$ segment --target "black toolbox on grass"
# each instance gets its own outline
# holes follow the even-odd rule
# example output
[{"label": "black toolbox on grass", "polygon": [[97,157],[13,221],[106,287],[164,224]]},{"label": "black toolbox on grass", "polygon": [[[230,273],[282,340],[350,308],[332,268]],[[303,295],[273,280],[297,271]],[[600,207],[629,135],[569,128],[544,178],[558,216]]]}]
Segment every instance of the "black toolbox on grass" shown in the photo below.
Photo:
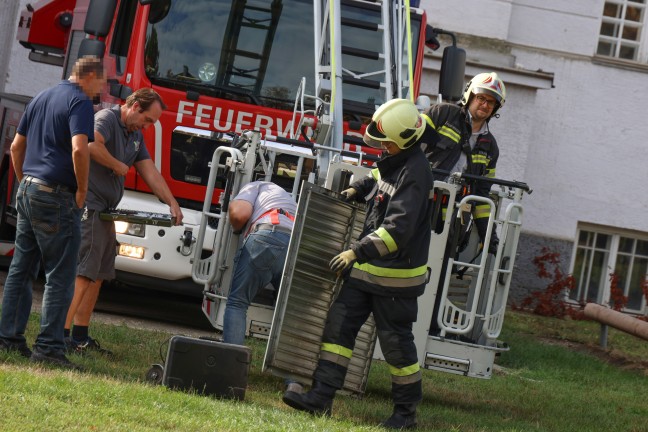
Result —
[{"label": "black toolbox on grass", "polygon": [[170,338],[167,357],[162,379],[162,384],[173,389],[192,391],[203,394],[240,400],[244,399],[251,359],[251,349],[244,346],[229,344],[208,339],[195,338],[177,335]]}]

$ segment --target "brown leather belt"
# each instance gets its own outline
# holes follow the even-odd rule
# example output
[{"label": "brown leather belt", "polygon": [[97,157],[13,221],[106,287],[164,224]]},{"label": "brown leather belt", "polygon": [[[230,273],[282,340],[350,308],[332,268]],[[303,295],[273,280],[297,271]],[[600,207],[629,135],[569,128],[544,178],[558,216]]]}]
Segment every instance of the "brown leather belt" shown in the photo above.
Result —
[{"label": "brown leather belt", "polygon": [[39,185],[39,190],[50,193],[64,192],[73,193],[72,189],[67,186],[54,184],[38,178],[29,175],[25,176],[24,180],[26,184],[34,184]]}]

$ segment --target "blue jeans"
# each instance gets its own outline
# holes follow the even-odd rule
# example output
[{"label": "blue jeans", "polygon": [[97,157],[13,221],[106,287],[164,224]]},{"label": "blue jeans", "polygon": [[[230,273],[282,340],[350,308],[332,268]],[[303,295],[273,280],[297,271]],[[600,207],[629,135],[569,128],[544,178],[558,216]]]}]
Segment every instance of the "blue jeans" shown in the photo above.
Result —
[{"label": "blue jeans", "polygon": [[46,354],[63,354],[65,349],[63,332],[66,316],[73,296],[80,239],[80,220],[83,209],[77,207],[74,192],[50,192],[43,190],[36,184],[25,184],[24,179],[18,188],[17,199],[17,207],[18,215],[14,256],[5,282],[0,322],[0,338],[12,343],[25,344],[25,332],[31,308],[32,282],[38,271],[41,258],[46,280],[42,303],[40,330],[33,347]]},{"label": "blue jeans", "polygon": [[264,230],[259,230],[248,235],[236,256],[234,273],[225,311],[223,323],[223,342],[232,344],[243,345],[246,330],[247,310],[258,291],[271,282],[276,291],[279,288],[290,237],[287,233]]}]

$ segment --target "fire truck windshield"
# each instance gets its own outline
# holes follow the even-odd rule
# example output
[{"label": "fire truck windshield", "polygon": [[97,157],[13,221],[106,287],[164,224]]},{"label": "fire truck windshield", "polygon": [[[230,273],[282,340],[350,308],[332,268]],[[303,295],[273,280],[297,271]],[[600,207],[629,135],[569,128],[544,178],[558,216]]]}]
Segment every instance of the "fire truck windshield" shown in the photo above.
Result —
[{"label": "fire truck windshield", "polygon": [[148,25],[145,49],[145,71],[152,83],[159,85],[184,90],[194,90],[204,94],[268,107],[292,110],[296,91],[302,77],[307,77],[307,85],[313,86],[314,68],[313,47],[313,2],[302,0],[277,0],[270,2],[231,1],[217,0],[172,1],[170,9],[164,18]]},{"label": "fire truck windshield", "polygon": [[[306,78],[306,94],[315,95],[315,75],[313,4],[311,0],[246,0],[194,0],[171,2],[167,14],[155,17],[148,25],[144,56],[146,74],[154,85],[181,90],[192,90],[204,95],[228,99],[270,108],[292,111],[295,97],[302,77]],[[382,31],[371,32],[350,26],[345,29],[341,43],[344,68],[343,90],[345,115],[370,116],[378,105],[384,102],[379,83],[385,79],[383,60],[356,54],[369,49],[378,49],[383,46]],[[343,3],[341,12],[344,19],[354,22],[362,21],[375,26],[381,23],[380,10],[365,9]],[[412,13],[412,30],[415,46],[420,32],[420,16]],[[306,109],[313,109],[312,99],[308,99]]]}]

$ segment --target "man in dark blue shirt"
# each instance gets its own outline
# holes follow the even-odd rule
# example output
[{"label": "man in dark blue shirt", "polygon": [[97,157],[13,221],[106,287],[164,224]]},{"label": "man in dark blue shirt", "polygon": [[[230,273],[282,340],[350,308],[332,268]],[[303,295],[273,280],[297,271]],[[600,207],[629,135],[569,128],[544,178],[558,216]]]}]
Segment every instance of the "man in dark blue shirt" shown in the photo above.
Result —
[{"label": "man in dark blue shirt", "polygon": [[[77,368],[65,357],[64,332],[65,318],[72,298],[80,238],[80,220],[88,187],[89,154],[88,142],[94,140],[94,127],[92,99],[100,93],[106,82],[102,61],[94,57],[85,57],[76,61],[70,79],[38,94],[28,105],[20,123],[11,148],[12,161],[19,184],[16,200],[18,214],[14,255],[5,284],[0,322],[0,350],[18,352],[33,361],[49,363],[69,368]],[[41,261],[46,279],[42,308],[41,327],[31,352],[26,343],[25,332],[31,307],[32,280]]]}]

